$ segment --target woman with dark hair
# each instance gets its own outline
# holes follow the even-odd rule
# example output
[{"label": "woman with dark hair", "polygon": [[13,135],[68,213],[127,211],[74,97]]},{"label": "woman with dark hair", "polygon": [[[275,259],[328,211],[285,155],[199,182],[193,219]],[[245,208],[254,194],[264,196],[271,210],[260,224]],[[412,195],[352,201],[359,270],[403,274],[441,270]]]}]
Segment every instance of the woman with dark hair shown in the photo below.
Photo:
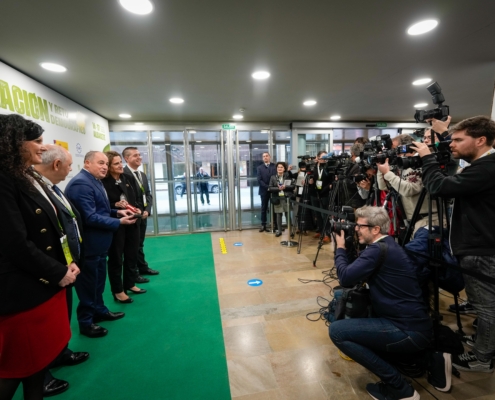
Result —
[{"label": "woman with dark hair", "polygon": [[[127,295],[128,290],[136,294],[142,294],[147,292],[135,286],[135,280],[138,275],[137,266],[137,261],[139,246],[139,224],[122,225],[115,231],[111,245],[108,252],[108,273],[111,289],[113,294],[114,300],[123,303],[132,303],[134,300]],[[110,202],[111,208],[116,209],[126,209],[129,205],[136,208],[137,214],[142,213],[136,206],[136,190],[134,185],[134,181],[130,181],[125,175],[123,169],[122,157],[116,151],[108,151],[104,153],[108,158],[109,168],[106,176],[102,181]]]},{"label": "woman with dark hair", "polygon": [[2,211],[2,228],[0,232],[0,400],[11,399],[22,382],[25,399],[36,400],[43,398],[43,384],[46,367],[60,354],[67,344],[71,336],[68,315],[65,287],[75,282],[79,269],[67,251],[67,242],[58,219],[55,207],[33,173],[31,166],[41,163],[41,156],[45,149],[42,137],[43,130],[40,126],[17,115],[0,115],[0,207]]},{"label": "woman with dark hair", "polygon": [[282,213],[285,213],[286,219],[287,220],[289,209],[287,204],[286,195],[294,190],[294,186],[291,183],[291,174],[287,170],[287,164],[284,162],[276,162],[276,168],[277,174],[271,177],[270,180],[268,189],[271,194],[271,201],[274,205],[274,212],[276,215],[277,225],[276,238],[282,235]]}]

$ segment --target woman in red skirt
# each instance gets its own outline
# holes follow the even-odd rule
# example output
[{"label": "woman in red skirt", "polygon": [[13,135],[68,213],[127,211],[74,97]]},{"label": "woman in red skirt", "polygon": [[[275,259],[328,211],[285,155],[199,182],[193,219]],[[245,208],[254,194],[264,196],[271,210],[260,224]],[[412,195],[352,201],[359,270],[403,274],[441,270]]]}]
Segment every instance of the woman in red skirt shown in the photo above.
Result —
[{"label": "woman in red skirt", "polygon": [[20,383],[23,383],[24,399],[39,400],[43,398],[43,382],[45,369],[57,356],[69,341],[70,331],[64,287],[74,282],[79,271],[78,267],[65,257],[62,243],[63,235],[55,208],[31,171],[31,165],[41,163],[41,154],[45,149],[42,139],[43,130],[40,126],[17,115],[0,115],[0,205],[2,224],[0,231],[0,400],[7,400],[12,398]]}]

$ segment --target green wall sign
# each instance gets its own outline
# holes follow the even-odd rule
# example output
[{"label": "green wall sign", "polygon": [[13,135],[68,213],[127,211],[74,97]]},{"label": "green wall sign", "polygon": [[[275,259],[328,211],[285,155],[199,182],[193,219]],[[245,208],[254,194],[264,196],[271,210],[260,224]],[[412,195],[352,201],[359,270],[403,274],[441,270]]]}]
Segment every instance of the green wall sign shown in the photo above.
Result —
[{"label": "green wall sign", "polygon": [[222,124],[222,129],[227,130],[235,130],[236,128],[236,126],[232,124]]}]

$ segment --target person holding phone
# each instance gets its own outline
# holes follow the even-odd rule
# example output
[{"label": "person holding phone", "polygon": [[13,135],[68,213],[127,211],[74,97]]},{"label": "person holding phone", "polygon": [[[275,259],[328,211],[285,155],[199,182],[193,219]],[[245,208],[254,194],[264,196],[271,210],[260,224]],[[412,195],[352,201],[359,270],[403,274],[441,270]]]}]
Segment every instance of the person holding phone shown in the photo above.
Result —
[{"label": "person holding phone", "polygon": [[[146,290],[138,288],[134,283],[138,273],[136,268],[139,245],[139,223],[131,225],[121,225],[118,230],[114,232],[113,238],[108,253],[108,272],[110,284],[113,295],[115,301],[122,303],[132,303],[133,299],[128,296],[126,292],[128,290],[136,294],[141,294],[146,293]],[[132,209],[136,204],[136,194],[134,190],[134,185],[124,173],[122,159],[119,153],[112,151],[108,151],[104,153],[108,157],[109,165],[107,175],[102,181],[112,208],[121,209]],[[137,208],[132,212],[136,212],[136,217],[140,217],[141,211]]]}]

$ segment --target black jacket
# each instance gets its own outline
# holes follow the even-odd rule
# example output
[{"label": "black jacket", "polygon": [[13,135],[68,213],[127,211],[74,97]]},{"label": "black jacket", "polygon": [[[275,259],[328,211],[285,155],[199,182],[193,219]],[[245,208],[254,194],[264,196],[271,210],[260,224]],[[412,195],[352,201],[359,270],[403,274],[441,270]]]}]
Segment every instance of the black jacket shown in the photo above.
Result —
[{"label": "black jacket", "polygon": [[360,166],[356,163],[350,163],[345,172],[346,179],[345,182],[349,195],[349,200],[346,205],[350,206],[354,208],[358,208],[365,205],[366,201],[360,197],[356,183],[351,180],[350,181],[350,177],[356,175],[360,173]]},{"label": "black jacket", "polygon": [[467,255],[495,255],[495,209],[494,205],[495,193],[495,154],[491,154],[475,161],[460,173],[452,176],[445,176],[433,154],[422,157],[423,167],[423,183],[432,196],[452,197],[455,199],[454,204],[450,237],[451,249],[456,256]]},{"label": "black jacket", "polygon": [[0,207],[2,211],[2,229],[0,229],[0,315],[4,315],[24,311],[42,304],[62,289],[58,284],[67,272],[66,262],[60,241],[61,233],[53,207],[36,188],[23,187],[4,174],[0,172]]},{"label": "black jacket", "polygon": [[322,189],[317,189],[316,185],[316,181],[319,180],[318,165],[315,166],[311,179],[313,179],[313,183],[309,185],[309,195],[312,197],[318,197],[322,198],[329,197],[329,193],[331,189],[330,187],[333,182],[334,175],[329,173],[326,168],[325,164],[322,165],[323,170],[321,174],[322,185]]},{"label": "black jacket", "polygon": [[[279,196],[277,194],[281,191],[280,190],[278,186],[279,182],[278,177],[277,175],[273,175],[270,179],[268,188],[268,192],[269,192],[273,195]],[[291,181],[291,185],[286,186],[284,190],[284,193],[290,192],[294,191],[295,187],[292,183],[292,174],[289,172],[284,172],[283,176],[283,180],[289,180]]]},{"label": "black jacket", "polygon": [[139,184],[135,176],[127,165],[124,169],[124,173],[129,179],[129,183],[133,185],[136,195],[136,204],[138,208],[142,211],[147,211],[150,216],[151,212],[153,197],[150,188],[147,176],[144,172],[139,171],[140,176],[143,182],[144,194],[146,198],[146,208],[144,205],[143,199],[143,195]]},{"label": "black jacket", "polygon": [[259,184],[259,190],[258,195],[262,195],[266,194],[269,184],[271,176],[276,175],[277,173],[275,165],[276,164],[270,163],[268,167],[263,163],[257,167],[257,180]]},{"label": "black jacket", "polygon": [[137,190],[131,177],[130,177],[125,174],[120,174],[120,184],[110,175],[105,178],[101,180],[109,199],[110,205],[112,209],[118,209],[115,204],[120,201],[120,196],[124,194],[127,202],[131,205],[135,207],[137,206],[137,197],[135,191]]}]

